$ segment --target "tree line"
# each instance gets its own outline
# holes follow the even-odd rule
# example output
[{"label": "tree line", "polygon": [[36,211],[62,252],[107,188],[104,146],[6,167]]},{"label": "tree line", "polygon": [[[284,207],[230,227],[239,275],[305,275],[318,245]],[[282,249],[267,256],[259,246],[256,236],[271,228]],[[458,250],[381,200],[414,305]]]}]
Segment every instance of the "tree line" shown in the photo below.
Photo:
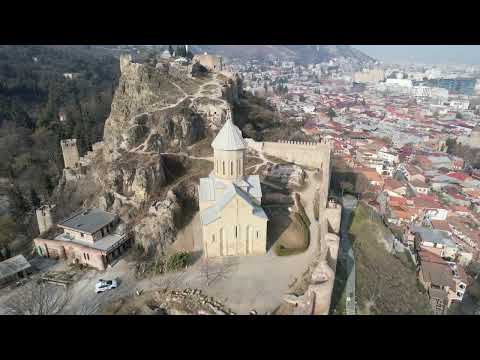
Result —
[{"label": "tree line", "polygon": [[[76,138],[81,155],[90,149],[92,144],[102,139],[104,123],[109,114],[114,91],[119,77],[119,61],[115,57],[104,54],[100,55],[82,47],[68,46],[0,46],[0,177],[9,189],[0,189],[7,192],[9,205],[9,219],[2,217],[5,231],[0,238],[10,239],[10,220],[14,220],[17,232],[25,231],[23,225],[25,218],[33,215],[33,210],[51,196],[63,169],[63,161],[60,144],[61,139]],[[68,74],[73,75],[71,80]]]}]

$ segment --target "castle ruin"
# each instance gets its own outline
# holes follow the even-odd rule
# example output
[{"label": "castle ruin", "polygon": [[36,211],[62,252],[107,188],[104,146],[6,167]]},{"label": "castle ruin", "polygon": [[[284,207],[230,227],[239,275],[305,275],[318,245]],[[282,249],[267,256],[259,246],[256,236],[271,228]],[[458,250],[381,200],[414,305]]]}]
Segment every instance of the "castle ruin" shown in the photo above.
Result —
[{"label": "castle ruin", "polygon": [[80,161],[80,158],[77,146],[77,140],[75,139],[63,139],[65,140],[61,140],[61,145],[65,168],[72,169],[77,168]]},{"label": "castle ruin", "polygon": [[53,226],[54,222],[54,215],[55,205],[50,205],[46,204],[39,207],[41,208],[36,209],[36,214],[39,231],[40,235],[41,234],[47,231]]},{"label": "castle ruin", "polygon": [[199,55],[195,55],[193,59],[193,62],[197,62],[208,70],[212,72],[221,72],[223,69],[223,58],[219,56],[216,56],[205,53],[206,54]]}]

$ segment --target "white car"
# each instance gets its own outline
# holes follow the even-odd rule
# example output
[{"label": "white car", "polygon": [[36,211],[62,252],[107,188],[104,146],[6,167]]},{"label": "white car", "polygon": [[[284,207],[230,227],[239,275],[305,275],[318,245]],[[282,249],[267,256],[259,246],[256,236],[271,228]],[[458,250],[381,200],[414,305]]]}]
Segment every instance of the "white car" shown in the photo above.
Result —
[{"label": "white car", "polygon": [[106,280],[100,279],[95,286],[95,290],[97,294],[103,292],[113,289],[117,288],[117,282],[114,278],[114,280]]}]

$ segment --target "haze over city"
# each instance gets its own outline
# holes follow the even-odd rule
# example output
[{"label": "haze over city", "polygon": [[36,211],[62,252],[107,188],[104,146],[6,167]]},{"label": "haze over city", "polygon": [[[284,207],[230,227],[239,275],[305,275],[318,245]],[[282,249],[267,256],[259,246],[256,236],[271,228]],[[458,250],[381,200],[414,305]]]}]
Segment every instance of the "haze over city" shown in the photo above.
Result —
[{"label": "haze over city", "polygon": [[464,64],[475,65],[480,63],[480,45],[354,45],[354,47],[377,59],[385,62],[396,63],[415,62],[431,64]]}]

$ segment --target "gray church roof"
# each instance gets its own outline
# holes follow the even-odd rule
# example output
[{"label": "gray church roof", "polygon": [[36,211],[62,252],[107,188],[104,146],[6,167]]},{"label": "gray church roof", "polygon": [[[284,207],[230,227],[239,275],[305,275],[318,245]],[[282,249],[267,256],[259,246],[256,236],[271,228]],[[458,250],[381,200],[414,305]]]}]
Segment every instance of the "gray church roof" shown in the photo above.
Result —
[{"label": "gray church roof", "polygon": [[215,189],[214,184],[215,186],[214,180],[210,177],[206,178],[200,178],[199,193],[199,200],[202,201],[214,201],[215,199]]},{"label": "gray church roof", "polygon": [[264,219],[269,220],[262,207],[255,204],[249,195],[237,186],[233,184],[227,184],[228,189],[223,195],[216,203],[215,205],[211,207],[206,209],[202,212],[200,217],[203,225],[207,225],[220,218],[220,213],[231,200],[237,195],[241,197],[252,207],[252,211],[253,215],[257,216]]},{"label": "gray church roof", "polygon": [[[215,189],[225,189],[230,186],[231,186],[231,182],[226,182],[216,178],[213,174],[207,178],[201,178],[199,188],[199,201],[215,201]],[[258,175],[251,175],[235,181],[234,184],[239,187],[250,195],[260,200],[262,196],[262,192],[260,183],[260,179]]]},{"label": "gray church roof", "polygon": [[62,227],[66,227],[74,230],[91,234],[94,233],[113,221],[116,217],[116,215],[111,213],[106,212],[100,209],[93,208],[78,212],[69,218],[58,224],[58,226]]},{"label": "gray church roof", "polygon": [[215,138],[211,144],[212,148],[220,150],[228,150],[226,151],[235,150],[242,150],[247,148],[247,145],[245,141],[239,128],[233,124],[232,119],[228,118],[224,125]]}]

